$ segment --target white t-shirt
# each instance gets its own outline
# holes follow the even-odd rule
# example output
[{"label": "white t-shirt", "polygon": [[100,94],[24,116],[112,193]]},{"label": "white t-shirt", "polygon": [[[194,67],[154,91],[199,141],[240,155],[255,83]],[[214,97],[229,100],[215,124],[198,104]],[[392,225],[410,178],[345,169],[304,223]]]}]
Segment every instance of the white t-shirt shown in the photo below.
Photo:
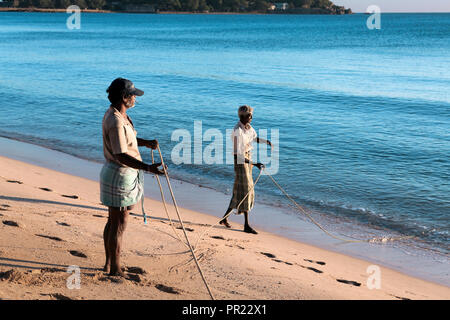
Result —
[{"label": "white t-shirt", "polygon": [[122,153],[126,153],[132,157],[142,161],[142,159],[138,148],[137,137],[137,132],[129,119],[125,119],[118,110],[111,106],[105,113],[102,124],[103,138],[103,149],[106,160],[114,162],[122,166],[127,167],[116,160],[114,155]]},{"label": "white t-shirt", "polygon": [[[233,144],[233,155],[237,155],[246,158],[251,159],[251,150],[253,149],[252,142],[257,138],[257,134],[253,127],[249,124],[247,124],[247,127],[243,125],[241,121],[238,121],[233,130],[231,137]],[[237,138],[236,149],[234,146],[234,139]]]}]

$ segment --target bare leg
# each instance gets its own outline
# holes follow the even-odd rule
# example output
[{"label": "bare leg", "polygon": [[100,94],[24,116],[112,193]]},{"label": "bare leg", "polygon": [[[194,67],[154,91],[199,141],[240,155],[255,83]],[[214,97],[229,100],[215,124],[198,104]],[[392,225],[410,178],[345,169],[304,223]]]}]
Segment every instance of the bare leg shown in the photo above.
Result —
[{"label": "bare leg", "polygon": [[110,258],[109,241],[109,232],[111,221],[111,208],[108,208],[109,214],[108,220],[105,226],[103,234],[104,243],[106,260],[105,263],[105,267],[104,265],[103,271],[109,273],[110,269],[111,262]]},{"label": "bare leg", "polygon": [[224,217],[219,223],[223,225],[228,228],[231,228],[231,225],[228,223],[227,218],[225,218],[232,210],[232,208],[228,208],[223,217]]},{"label": "bare leg", "polygon": [[248,222],[248,211],[244,211],[245,223],[244,228],[244,232],[255,234],[257,234],[257,232],[252,228],[250,226]]},{"label": "bare leg", "polygon": [[108,245],[110,258],[111,262],[110,269],[110,275],[116,275],[124,277],[125,276],[123,272],[120,267],[120,254],[122,242],[122,237],[124,232],[126,228],[128,217],[128,208],[111,208],[110,221],[109,231],[108,236]]}]

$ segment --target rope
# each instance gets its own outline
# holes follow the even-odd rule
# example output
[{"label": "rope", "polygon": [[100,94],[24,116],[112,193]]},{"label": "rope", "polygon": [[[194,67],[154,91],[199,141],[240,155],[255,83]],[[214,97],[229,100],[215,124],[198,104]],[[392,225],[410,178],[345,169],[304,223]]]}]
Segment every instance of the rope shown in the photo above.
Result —
[{"label": "rope", "polygon": [[[173,222],[169,214],[166,203],[165,199],[164,194],[160,180],[158,175],[155,175],[155,176],[157,180],[160,191],[161,197],[166,214],[170,222],[170,224],[174,233],[180,242],[181,242],[188,247],[189,247],[179,236],[175,229]],[[154,164],[154,157],[153,150],[151,150],[152,164]]]},{"label": "rope", "polygon": [[[313,224],[314,224],[326,234],[331,237],[337,240],[349,243],[362,243],[367,242],[371,243],[380,242],[395,241],[407,239],[414,238],[414,236],[406,236],[393,238],[379,237],[375,237],[361,240],[357,239],[358,240],[345,239],[334,235],[328,231],[321,225],[305,210],[279,185],[271,175],[266,172],[265,173],[282,192],[295,206],[298,210],[310,219]],[[201,234],[198,238],[194,247],[196,251],[199,243],[202,239],[211,229],[219,224],[222,220],[227,218],[232,212],[231,210],[230,212],[213,225],[212,225]],[[250,193],[255,187],[259,180],[262,174],[262,168],[253,186],[239,204],[237,210]]]},{"label": "rope", "polygon": [[[144,205],[144,199],[145,197],[143,193],[142,195],[141,204],[141,208],[144,220],[144,224],[147,224],[147,216],[145,212]],[[143,172],[139,172],[138,175],[138,179],[140,180],[140,174],[144,175],[143,174]],[[140,185],[141,181],[139,181],[139,183]]]},{"label": "rope", "polygon": [[413,238],[413,236],[408,236],[393,238],[380,238],[375,237],[363,240],[352,240],[341,238],[332,234],[329,232],[323,227],[307,212],[293,199],[287,193],[275,180],[271,175],[266,173],[266,174],[273,182],[294,205],[305,215],[318,227],[325,233],[331,237],[335,238],[335,239],[346,242],[358,243],[365,242],[385,242],[389,240],[393,241],[397,240]]},{"label": "rope", "polygon": [[369,240],[354,240],[344,239],[334,235],[329,232],[324,228],[317,222],[312,217],[309,213],[308,213],[294,200],[287,193],[275,180],[271,175],[267,174],[271,179],[273,182],[283,193],[290,201],[294,203],[295,206],[305,215],[318,227],[324,232],[328,235],[338,240],[346,242],[365,242]]},{"label": "rope", "polygon": [[[220,222],[221,221],[227,218],[232,214],[233,210],[230,211],[230,212],[223,217],[217,222],[213,225],[212,225],[208,228],[198,237],[194,247],[196,251],[198,243],[202,240],[201,239],[214,227],[217,226]],[[262,173],[262,170],[260,170],[260,172],[252,187],[242,200],[241,200],[236,209],[239,213],[239,208],[240,206],[245,200],[253,189],[254,189],[260,178]]]},{"label": "rope", "polygon": [[215,300],[213,295],[205,278],[194,251],[191,245],[188,237],[181,217],[179,211],[178,206],[175,199],[168,174],[162,155],[162,154],[160,149],[158,145],[158,150],[165,175],[171,196],[172,197],[176,212],[182,228],[184,234],[187,241],[187,244],[192,254],[194,260],[201,276],[203,281],[212,300]]}]

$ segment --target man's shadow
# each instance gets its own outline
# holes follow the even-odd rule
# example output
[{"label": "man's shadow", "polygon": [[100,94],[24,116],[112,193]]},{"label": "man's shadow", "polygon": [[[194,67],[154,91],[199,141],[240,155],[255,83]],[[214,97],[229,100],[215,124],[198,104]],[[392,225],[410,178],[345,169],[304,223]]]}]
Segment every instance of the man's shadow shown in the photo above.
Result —
[{"label": "man's shadow", "polygon": [[[55,267],[67,269],[69,265],[54,264],[52,263],[35,261],[27,260],[22,260],[10,258],[0,257],[0,266],[16,268],[31,269],[41,269],[47,267]],[[51,204],[88,209],[102,211],[106,211],[108,209],[91,206],[70,203],[55,201],[38,199],[28,198],[12,197],[4,196],[0,196],[0,200],[5,200],[21,202]],[[93,271],[97,271],[102,269],[91,268],[85,267],[80,267],[80,269]],[[40,265],[42,266],[30,266],[25,264]],[[21,262],[23,264],[17,264]]]},{"label": "man's shadow", "polygon": [[0,199],[3,200],[15,201],[19,202],[38,203],[51,204],[67,206],[81,208],[85,209],[89,209],[103,211],[108,211],[106,210],[108,209],[91,206],[76,204],[63,202],[47,200],[28,198],[10,197],[6,196],[0,196]]},{"label": "man's shadow", "polygon": [[[34,261],[28,260],[23,260],[8,258],[0,257],[0,266],[10,267],[14,268],[31,269],[35,269],[39,270],[44,268],[47,267],[55,267],[67,269],[70,265],[53,264],[53,263]],[[94,271],[98,271],[102,269],[97,268],[79,267],[83,270]],[[41,265],[41,267],[37,266],[33,266],[23,265],[24,264],[30,264]],[[8,262],[12,262],[10,263],[3,263],[3,261]],[[18,263],[23,263],[21,264],[16,264]]]}]

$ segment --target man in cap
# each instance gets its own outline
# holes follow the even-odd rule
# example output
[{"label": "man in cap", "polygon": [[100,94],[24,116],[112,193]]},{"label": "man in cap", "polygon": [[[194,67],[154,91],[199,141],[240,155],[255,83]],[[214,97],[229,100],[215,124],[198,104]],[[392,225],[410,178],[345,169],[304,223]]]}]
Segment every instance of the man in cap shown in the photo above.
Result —
[{"label": "man in cap", "polygon": [[252,162],[251,157],[252,144],[254,141],[258,143],[265,143],[272,146],[270,141],[257,137],[256,132],[250,124],[253,117],[253,108],[244,104],[238,110],[238,115],[240,120],[235,126],[231,138],[233,142],[234,165],[235,179],[233,189],[233,194],[228,208],[223,218],[219,223],[231,229],[231,227],[227,220],[227,217],[233,209],[237,209],[237,214],[243,213],[245,218],[244,232],[258,234],[248,223],[248,213],[253,208],[255,195],[253,184],[252,169],[254,165],[261,170],[265,166],[261,163],[256,163]]},{"label": "man in cap", "polygon": [[164,174],[158,168],[162,163],[146,164],[142,160],[138,147],[142,146],[154,149],[158,148],[158,141],[137,138],[133,123],[127,114],[127,110],[135,106],[136,96],[142,96],[144,92],[136,88],[130,80],[117,77],[107,89],[108,97],[111,103],[103,118],[102,126],[103,138],[103,150],[106,161],[100,173],[100,183],[101,203],[108,206],[109,216],[103,234],[106,257],[104,271],[114,276],[124,276],[120,263],[120,254],[123,234],[126,227],[129,212],[143,196],[143,171],[159,174]]}]

